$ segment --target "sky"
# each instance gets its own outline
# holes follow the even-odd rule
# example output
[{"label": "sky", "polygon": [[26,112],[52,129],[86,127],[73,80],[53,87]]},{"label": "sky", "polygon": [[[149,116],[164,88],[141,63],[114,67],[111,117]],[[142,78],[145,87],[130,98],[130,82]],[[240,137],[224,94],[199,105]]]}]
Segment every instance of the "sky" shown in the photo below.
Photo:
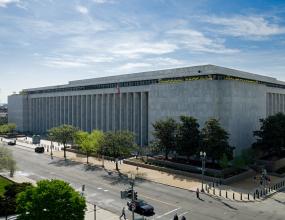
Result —
[{"label": "sky", "polygon": [[0,0],[0,103],[6,103],[8,95],[26,88],[63,84],[73,80],[154,70],[206,64],[213,64],[269,76],[285,81],[285,0],[237,0],[233,1],[225,0]]}]

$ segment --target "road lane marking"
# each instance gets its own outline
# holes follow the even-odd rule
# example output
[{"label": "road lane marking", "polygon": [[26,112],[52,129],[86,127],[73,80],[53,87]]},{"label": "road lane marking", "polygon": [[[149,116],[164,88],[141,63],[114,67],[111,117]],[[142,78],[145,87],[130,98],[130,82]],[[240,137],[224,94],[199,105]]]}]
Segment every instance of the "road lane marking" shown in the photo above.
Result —
[{"label": "road lane marking", "polygon": [[154,201],[164,204],[174,207],[179,208],[179,207],[173,204],[162,201],[151,197],[147,196],[143,194],[139,194],[139,196],[141,196]]},{"label": "road lane marking", "polygon": [[100,187],[96,188],[99,190],[102,190],[102,188]]},{"label": "road lane marking", "polygon": [[159,219],[165,216],[177,211],[178,210],[182,208],[177,208],[173,210],[172,210],[161,215],[155,218],[158,219]]},{"label": "road lane marking", "polygon": [[110,190],[106,190],[105,188],[104,192],[108,192]]}]

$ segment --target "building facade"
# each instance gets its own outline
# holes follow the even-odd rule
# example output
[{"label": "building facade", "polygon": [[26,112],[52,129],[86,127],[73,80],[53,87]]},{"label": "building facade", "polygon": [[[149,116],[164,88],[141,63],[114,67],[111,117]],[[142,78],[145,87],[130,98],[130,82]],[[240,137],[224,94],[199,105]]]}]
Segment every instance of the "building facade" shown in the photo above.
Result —
[{"label": "building facade", "polygon": [[90,131],[94,129],[99,129],[103,131],[128,130],[133,131],[136,135],[136,142],[142,146],[147,145],[152,138],[152,125],[155,121],[167,117],[178,119],[180,115],[189,115],[197,118],[201,126],[210,118],[217,118],[230,135],[230,142],[238,150],[249,147],[254,140],[253,131],[259,129],[259,119],[280,112],[285,112],[285,83],[273,78],[211,65],[198,66],[122,75],[84,80],[72,81],[65,85],[47,87],[23,90],[20,94],[8,96],[8,114],[9,122],[16,123],[19,131],[37,134],[44,134],[50,128],[63,124],[70,124],[83,130]]}]

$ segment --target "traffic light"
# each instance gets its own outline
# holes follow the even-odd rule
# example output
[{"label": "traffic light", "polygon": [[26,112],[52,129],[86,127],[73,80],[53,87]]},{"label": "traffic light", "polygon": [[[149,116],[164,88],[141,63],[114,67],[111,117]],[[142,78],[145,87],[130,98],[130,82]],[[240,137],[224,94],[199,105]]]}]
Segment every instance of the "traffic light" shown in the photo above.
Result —
[{"label": "traffic light", "polygon": [[134,200],[137,200],[138,198],[137,192],[134,192]]}]

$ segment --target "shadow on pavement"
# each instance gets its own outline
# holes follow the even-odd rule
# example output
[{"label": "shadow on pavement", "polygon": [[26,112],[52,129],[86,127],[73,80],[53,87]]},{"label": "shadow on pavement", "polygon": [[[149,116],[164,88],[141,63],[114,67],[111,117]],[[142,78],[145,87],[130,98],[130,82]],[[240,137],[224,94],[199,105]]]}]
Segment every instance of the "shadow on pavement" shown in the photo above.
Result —
[{"label": "shadow on pavement", "polygon": [[54,160],[49,163],[50,164],[60,167],[63,166],[74,166],[82,164],[82,163],[67,159],[68,160],[60,159],[58,160]]}]

